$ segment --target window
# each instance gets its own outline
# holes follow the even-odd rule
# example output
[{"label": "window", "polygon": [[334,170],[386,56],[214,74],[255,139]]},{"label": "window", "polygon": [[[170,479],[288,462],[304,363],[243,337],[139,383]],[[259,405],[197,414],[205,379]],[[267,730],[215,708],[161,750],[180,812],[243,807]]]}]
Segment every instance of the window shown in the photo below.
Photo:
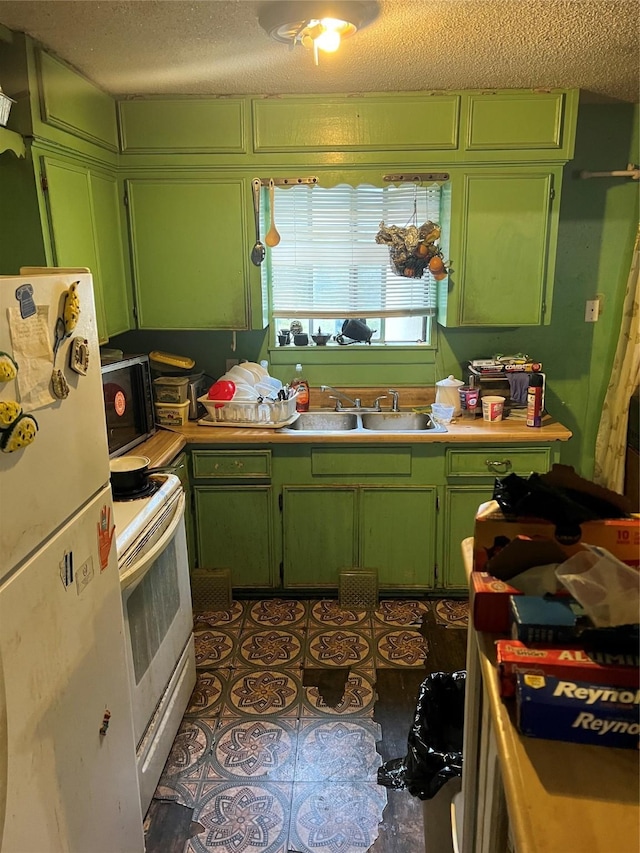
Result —
[{"label": "window", "polygon": [[434,184],[427,187],[410,184],[380,187],[362,185],[355,187],[342,184],[334,187],[299,185],[284,189],[274,188],[276,222],[281,242],[269,251],[262,268],[270,296],[271,325],[275,339],[278,329],[289,328],[292,320],[298,320],[310,336],[321,328],[323,333],[340,334],[345,319],[362,318],[374,332],[371,343],[404,344],[429,342],[436,308],[436,281],[427,269],[421,277],[410,278],[394,273],[387,246],[375,242],[381,223],[403,227],[428,221],[442,222],[441,186]]}]

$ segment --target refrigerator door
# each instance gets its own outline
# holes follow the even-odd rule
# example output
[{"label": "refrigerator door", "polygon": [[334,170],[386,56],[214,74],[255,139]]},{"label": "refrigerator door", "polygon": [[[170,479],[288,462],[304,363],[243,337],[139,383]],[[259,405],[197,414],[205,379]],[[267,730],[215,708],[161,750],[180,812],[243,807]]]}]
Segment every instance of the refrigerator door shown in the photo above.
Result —
[{"label": "refrigerator door", "polygon": [[[0,452],[0,478],[3,498],[0,516],[0,553],[3,559],[0,579],[36,549],[109,481],[109,469],[99,352],[91,275],[86,273],[64,273],[0,278],[0,353],[6,353],[18,363],[18,379],[0,382],[0,401],[17,401],[25,413],[33,415],[39,427],[33,444],[11,453]],[[77,280],[80,312],[76,328],[62,340],[57,353],[56,368],[61,370],[69,386],[69,395],[63,399],[47,398],[48,381],[53,371],[53,351],[57,318],[63,315],[64,299],[70,285]],[[87,341],[88,363],[86,375],[70,369],[71,352],[75,338]],[[26,394],[39,377],[44,383],[43,394]]]},{"label": "refrigerator door", "polygon": [[0,663],[5,677],[0,685],[0,754],[7,758],[0,780],[0,796],[4,789],[5,809],[0,814],[0,850],[10,853],[142,853],[144,847],[123,629],[121,598],[112,526],[110,489],[106,488],[0,587]]}]

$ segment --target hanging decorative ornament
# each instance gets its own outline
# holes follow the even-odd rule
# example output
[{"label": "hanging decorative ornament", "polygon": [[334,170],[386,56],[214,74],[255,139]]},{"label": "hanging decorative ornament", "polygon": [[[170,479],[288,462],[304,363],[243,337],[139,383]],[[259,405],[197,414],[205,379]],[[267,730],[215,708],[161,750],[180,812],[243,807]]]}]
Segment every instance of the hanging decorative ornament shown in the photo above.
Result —
[{"label": "hanging decorative ornament", "polygon": [[428,220],[418,227],[417,222],[417,187],[415,189],[413,214],[409,225],[402,228],[394,225],[386,226],[382,221],[375,239],[378,244],[388,244],[392,270],[398,276],[421,278],[427,268],[436,280],[443,280],[448,274],[441,250],[437,243],[441,234],[440,226]]}]

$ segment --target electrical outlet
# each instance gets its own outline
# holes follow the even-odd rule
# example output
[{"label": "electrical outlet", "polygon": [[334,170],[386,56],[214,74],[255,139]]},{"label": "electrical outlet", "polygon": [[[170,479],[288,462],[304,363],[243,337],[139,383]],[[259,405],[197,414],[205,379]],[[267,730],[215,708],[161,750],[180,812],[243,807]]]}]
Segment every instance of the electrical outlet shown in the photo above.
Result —
[{"label": "electrical outlet", "polygon": [[585,322],[596,322],[599,318],[600,302],[598,297],[594,299],[586,301],[585,316]]},{"label": "electrical outlet", "polygon": [[225,370],[228,371],[234,366],[238,365],[239,363],[239,359],[235,359],[231,358],[226,360],[226,365]]}]

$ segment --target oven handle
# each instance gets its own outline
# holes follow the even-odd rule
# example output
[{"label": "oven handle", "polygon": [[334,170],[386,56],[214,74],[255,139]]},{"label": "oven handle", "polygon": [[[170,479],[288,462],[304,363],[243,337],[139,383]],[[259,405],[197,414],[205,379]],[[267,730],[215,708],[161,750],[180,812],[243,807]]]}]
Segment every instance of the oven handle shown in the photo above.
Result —
[{"label": "oven handle", "polygon": [[146,573],[157,557],[165,548],[174,535],[177,528],[183,520],[185,507],[185,499],[184,492],[181,493],[176,504],[176,510],[168,527],[161,537],[150,550],[142,554],[139,560],[136,562],[120,576],[120,585],[123,592],[141,581]]}]

